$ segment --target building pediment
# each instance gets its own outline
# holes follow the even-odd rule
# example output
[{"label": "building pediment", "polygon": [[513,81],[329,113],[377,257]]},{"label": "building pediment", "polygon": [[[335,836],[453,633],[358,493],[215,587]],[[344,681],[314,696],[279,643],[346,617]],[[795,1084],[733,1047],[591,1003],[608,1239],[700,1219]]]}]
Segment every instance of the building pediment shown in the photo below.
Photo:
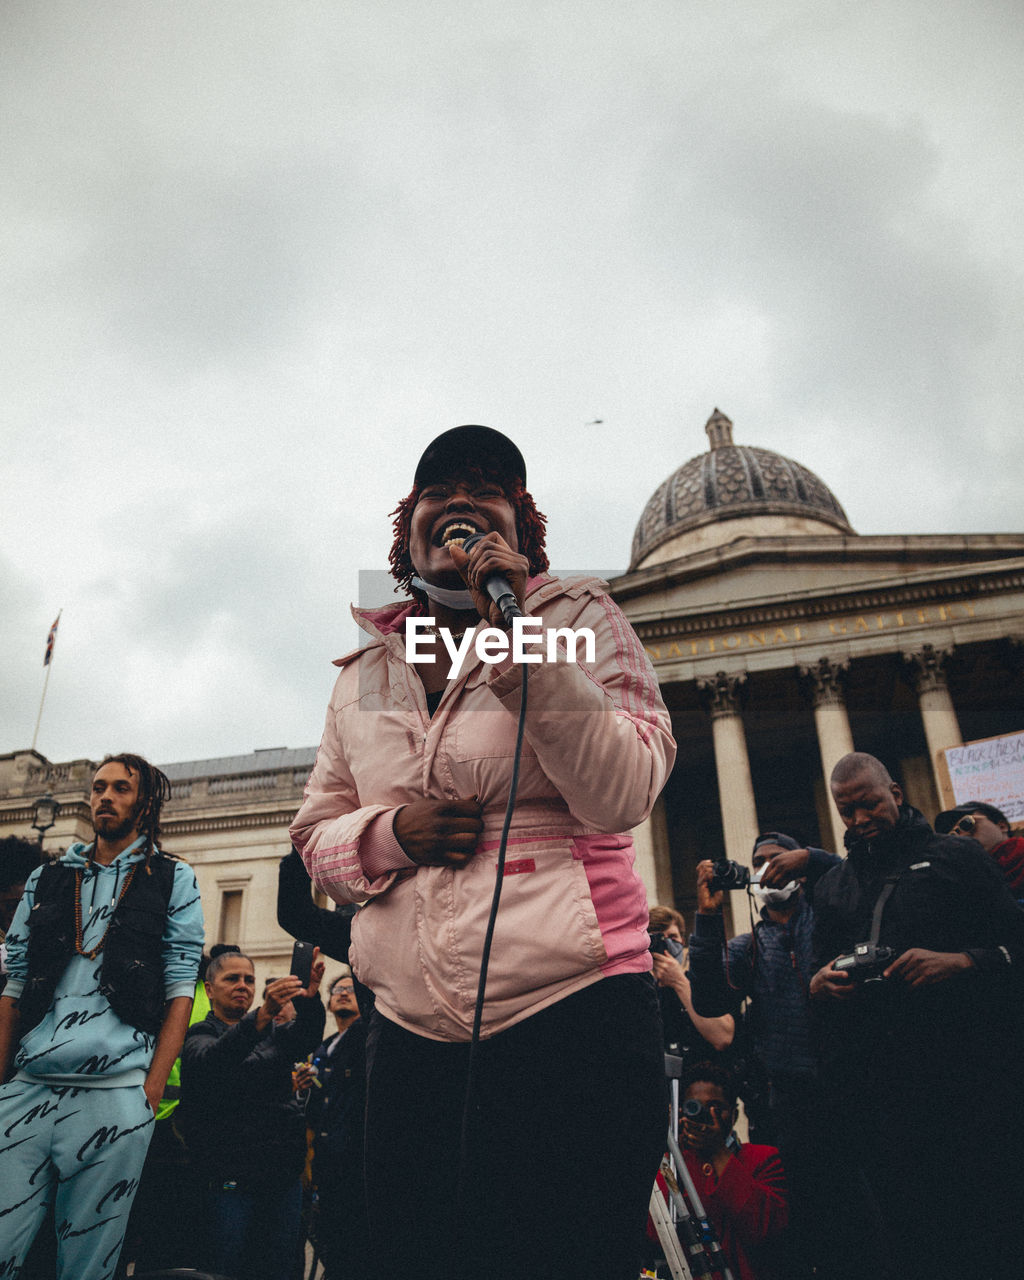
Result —
[{"label": "building pediment", "polygon": [[[821,651],[861,656],[911,648],[920,643],[959,644],[996,638],[1014,632],[1024,637],[1024,539],[1004,537],[994,549],[990,539],[936,539],[927,538],[855,539],[850,556],[823,558],[801,538],[796,546],[735,545],[713,579],[699,571],[659,582],[650,578],[641,586],[635,579],[657,574],[652,570],[613,581],[611,589],[632,623],[661,679],[697,678],[709,668],[761,669],[794,665]],[[1015,550],[1019,553],[980,559],[985,552]],[[840,540],[828,539],[834,554]]]},{"label": "building pediment", "polygon": [[1019,573],[1024,557],[1024,535],[941,535],[836,537],[743,537],[723,546],[611,579],[610,592],[634,623],[668,613],[686,613],[722,605],[765,605],[798,596],[827,595],[856,588],[871,591],[917,575],[947,575],[960,578],[993,570]]}]

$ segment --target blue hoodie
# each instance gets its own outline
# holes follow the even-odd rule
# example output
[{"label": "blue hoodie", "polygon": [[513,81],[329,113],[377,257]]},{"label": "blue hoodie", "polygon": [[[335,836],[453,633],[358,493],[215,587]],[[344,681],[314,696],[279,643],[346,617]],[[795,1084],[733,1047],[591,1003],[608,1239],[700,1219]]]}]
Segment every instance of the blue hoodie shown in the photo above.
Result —
[{"label": "blue hoodie", "polygon": [[[55,1085],[119,1087],[144,1083],[157,1039],[119,1020],[98,988],[103,956],[102,950],[93,960],[74,954],[59,980],[54,1000],[41,1022],[23,1036],[15,1061],[17,1078]],[[166,1000],[193,995],[204,939],[203,917],[198,886],[192,869],[185,862],[177,862],[162,943]],[[61,859],[63,864],[84,870],[81,893],[84,950],[91,950],[103,937],[130,866],[144,860],[145,838],[140,837],[107,866],[88,862],[89,844],[75,843]],[[7,937],[9,980],[3,994],[17,1000],[28,977],[27,952],[29,916],[41,868],[31,873]]]}]

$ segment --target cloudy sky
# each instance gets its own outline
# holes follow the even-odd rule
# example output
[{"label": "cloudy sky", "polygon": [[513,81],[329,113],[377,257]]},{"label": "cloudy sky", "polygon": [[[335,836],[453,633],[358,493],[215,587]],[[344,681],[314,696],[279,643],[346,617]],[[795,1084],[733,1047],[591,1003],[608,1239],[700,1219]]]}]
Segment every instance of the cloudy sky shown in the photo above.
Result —
[{"label": "cloudy sky", "polygon": [[1021,152],[1024,16],[1011,0],[321,0],[7,0],[0,8],[0,336],[3,532],[0,554],[0,754],[30,745],[43,686],[46,631],[64,609],[37,748],[54,761],[130,748],[162,763],[317,742],[337,655],[357,642],[348,610],[360,572],[385,565],[391,512],[429,438],[457,422],[484,422],[509,432],[523,447],[556,568],[610,572],[626,568],[633,529],[650,492],[679,464],[708,447],[702,424],[717,405],[735,421],[735,439],[796,457],[831,485],[859,533],[1020,530],[1024,180]]}]

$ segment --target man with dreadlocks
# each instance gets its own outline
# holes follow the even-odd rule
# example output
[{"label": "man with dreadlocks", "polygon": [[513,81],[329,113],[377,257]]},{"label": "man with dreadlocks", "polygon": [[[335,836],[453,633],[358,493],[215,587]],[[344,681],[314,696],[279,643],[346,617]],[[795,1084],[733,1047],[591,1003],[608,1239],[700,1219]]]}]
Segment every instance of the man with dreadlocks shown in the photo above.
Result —
[{"label": "man with dreadlocks", "polygon": [[165,774],[137,755],[106,756],[93,777],[90,800],[94,842],[73,844],[62,858],[31,873],[7,938],[10,980],[0,1002],[0,1068],[7,1083],[0,1088],[0,1155],[5,1173],[0,1190],[0,1276],[16,1275],[51,1202],[55,1208],[59,1280],[102,1280],[113,1275],[164,1085],[187,1028],[204,933],[199,893],[192,869],[158,849],[160,809],[171,790]]}]

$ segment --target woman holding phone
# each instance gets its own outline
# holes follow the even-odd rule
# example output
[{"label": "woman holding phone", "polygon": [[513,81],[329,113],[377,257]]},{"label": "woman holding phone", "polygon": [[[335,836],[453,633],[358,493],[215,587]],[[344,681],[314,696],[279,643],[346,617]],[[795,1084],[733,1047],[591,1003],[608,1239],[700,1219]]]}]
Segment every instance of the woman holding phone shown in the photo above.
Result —
[{"label": "woman holding phone", "polygon": [[[224,952],[211,960],[204,983],[212,1006],[206,1018],[189,1029],[181,1054],[181,1098],[178,1122],[190,1156],[206,1188],[208,1238],[203,1263],[214,1272],[254,1280],[291,1280],[300,1233],[301,1173],[306,1157],[305,1119],[291,1087],[294,1064],[310,1055],[322,1039],[326,1013],[318,993],[325,966],[314,949],[307,984],[294,974],[271,981],[258,1008],[252,1009],[256,991],[253,960],[238,952]],[[295,1009],[294,1020],[280,1025],[275,1019],[291,1001]]]}]

